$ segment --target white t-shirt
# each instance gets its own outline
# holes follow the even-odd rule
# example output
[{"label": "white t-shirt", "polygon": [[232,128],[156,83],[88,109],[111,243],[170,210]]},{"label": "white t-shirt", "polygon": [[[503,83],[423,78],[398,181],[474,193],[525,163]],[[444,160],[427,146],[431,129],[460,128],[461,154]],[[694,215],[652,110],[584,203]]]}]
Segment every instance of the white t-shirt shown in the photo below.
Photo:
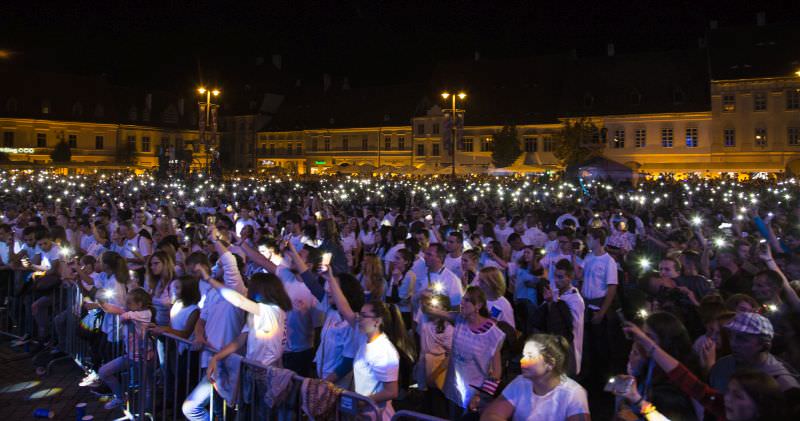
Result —
[{"label": "white t-shirt", "polygon": [[573,341],[572,346],[576,364],[576,374],[580,373],[582,357],[582,349],[584,333],[584,324],[585,304],[583,299],[578,292],[576,288],[572,287],[568,292],[559,295],[559,299],[565,302],[569,307],[572,318],[572,325]]},{"label": "white t-shirt", "polygon": [[286,341],[286,333],[285,329],[286,319],[286,314],[278,305],[270,304],[258,303],[259,314],[248,313],[246,325],[242,328],[242,333],[247,333],[247,349],[246,358],[250,360],[258,362],[265,365],[270,366],[281,359]]},{"label": "white t-shirt", "polygon": [[[384,333],[368,344],[366,335],[359,334],[359,345],[353,365],[355,392],[364,396],[370,396],[383,390],[383,384],[399,380],[399,371],[400,361],[398,352]],[[390,419],[394,412],[390,401],[386,401],[383,407],[383,420]]]},{"label": "white t-shirt", "polygon": [[[184,307],[182,301],[178,300],[170,309],[169,316],[169,321],[170,327],[176,330],[182,331],[186,329],[189,317],[196,311],[199,311],[199,307],[195,304]],[[189,346],[179,341],[178,346],[178,351],[181,355]],[[195,338],[193,332],[187,339],[191,341]]]},{"label": "white t-shirt", "polygon": [[47,270],[51,269],[55,262],[61,259],[60,253],[60,249],[57,245],[53,244],[50,250],[48,251],[41,250],[41,266],[47,269]]},{"label": "white t-shirt", "polygon": [[523,242],[527,245],[538,247],[544,247],[548,239],[547,234],[542,231],[536,227],[532,227],[527,229],[522,237]]},{"label": "white t-shirt", "polygon": [[513,308],[509,301],[505,297],[501,296],[496,300],[487,300],[487,307],[490,317],[498,321],[506,321],[510,326],[515,327],[514,315]]},{"label": "white t-shirt", "polygon": [[494,228],[495,237],[501,244],[507,244],[507,238],[515,231],[510,226],[506,225],[506,227],[501,229],[497,224]]},{"label": "white t-shirt", "polygon": [[584,298],[588,300],[605,297],[607,292],[608,285],[614,285],[618,284],[617,263],[607,252],[600,256],[590,253],[585,258],[583,262],[583,284],[581,292]]},{"label": "white t-shirt", "polygon": [[461,278],[463,272],[461,264],[461,256],[453,258],[448,253],[445,259],[444,263],[445,267],[446,267],[458,277]]},{"label": "white t-shirt", "polygon": [[512,421],[562,421],[573,415],[584,414],[589,414],[588,400],[586,390],[572,379],[562,375],[560,384],[543,396],[536,395],[533,390],[533,382],[519,374],[503,391],[502,395],[514,408]]},{"label": "white t-shirt", "polygon": [[463,294],[463,290],[460,278],[444,266],[437,272],[430,272],[426,270],[422,278],[417,277],[415,289],[417,293],[429,288],[439,293],[436,289],[440,284],[443,289],[441,293],[448,296],[452,307],[460,305]]},{"label": "white t-shirt", "polygon": [[366,232],[365,231],[361,231],[358,236],[358,240],[362,242],[365,252],[371,252],[375,250],[377,242],[378,236],[374,231],[370,231]]}]

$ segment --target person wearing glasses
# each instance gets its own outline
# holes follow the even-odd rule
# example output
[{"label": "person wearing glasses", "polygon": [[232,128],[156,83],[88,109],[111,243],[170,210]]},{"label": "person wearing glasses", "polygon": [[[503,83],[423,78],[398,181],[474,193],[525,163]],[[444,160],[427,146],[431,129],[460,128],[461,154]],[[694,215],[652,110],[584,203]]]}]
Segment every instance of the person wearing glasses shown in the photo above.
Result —
[{"label": "person wearing glasses", "polygon": [[413,363],[414,357],[414,348],[406,333],[406,329],[398,308],[392,304],[387,305],[378,298],[365,303],[358,312],[353,311],[343,292],[338,279],[327,271],[326,276],[329,286],[329,291],[342,318],[358,329],[356,341],[357,349],[353,362],[353,371],[354,391],[373,400],[381,411],[381,418],[385,421],[390,421],[394,413],[391,401],[398,396],[399,390],[401,355]]}]

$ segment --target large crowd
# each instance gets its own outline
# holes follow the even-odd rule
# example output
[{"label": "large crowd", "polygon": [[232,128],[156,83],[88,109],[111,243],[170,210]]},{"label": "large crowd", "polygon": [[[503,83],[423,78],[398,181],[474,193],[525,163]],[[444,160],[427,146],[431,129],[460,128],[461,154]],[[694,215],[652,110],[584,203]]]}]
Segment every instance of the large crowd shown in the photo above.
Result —
[{"label": "large crowd", "polygon": [[138,360],[158,364],[159,353],[141,355],[133,345],[114,359],[109,350],[117,344],[166,333],[191,340],[176,365],[160,363],[163,370],[187,370],[185,354],[198,352],[202,379],[188,386],[179,410],[190,420],[209,420],[213,386],[225,379],[221,365],[234,352],[265,366],[283,367],[303,376],[322,379],[372,399],[388,421],[396,409],[407,408],[449,419],[518,420],[770,420],[798,419],[800,350],[800,180],[757,175],[745,181],[726,175],[713,179],[661,176],[637,182],[569,179],[559,175],[520,177],[464,177],[246,176],[212,180],[197,174],[187,180],[158,180],[149,175],[110,173],[85,176],[9,170],[0,176],[0,262],[3,279],[0,292],[12,309],[11,320],[27,334],[14,345],[33,344],[58,356],[68,341],[65,314],[50,311],[51,290],[77,286],[83,297],[81,318],[96,317],[98,331],[84,337],[92,350],[81,385],[112,397],[104,406],[111,410],[126,402],[119,375]]}]

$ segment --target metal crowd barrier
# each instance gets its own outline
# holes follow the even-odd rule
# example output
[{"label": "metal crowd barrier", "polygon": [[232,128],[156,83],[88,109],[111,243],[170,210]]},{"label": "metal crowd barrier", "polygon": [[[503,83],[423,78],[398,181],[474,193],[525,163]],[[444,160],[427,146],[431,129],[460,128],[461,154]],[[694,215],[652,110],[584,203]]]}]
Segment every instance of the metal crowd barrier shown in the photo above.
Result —
[{"label": "metal crowd barrier", "polygon": [[[128,367],[117,374],[125,399],[123,411],[127,419],[170,420],[186,419],[182,409],[184,401],[200,382],[205,374],[200,365],[201,351],[193,351],[191,341],[166,333],[155,337],[151,335],[133,335],[126,345],[138,351],[139,360],[129,361]],[[271,386],[262,382],[262,374],[273,368],[242,358],[239,364],[239,375],[235,387],[239,394],[230,402],[224,401],[213,387],[207,410],[216,419],[225,421],[266,419],[284,421],[307,419],[303,409],[302,384],[308,379],[294,374],[287,388],[288,392],[281,403],[270,408],[264,403],[263,395]],[[41,375],[47,374],[54,364],[72,359],[79,367],[86,369],[90,361],[99,372],[98,358],[102,358],[104,364],[126,354],[126,347],[121,333],[123,329],[136,329],[132,322],[120,323],[119,318],[106,313],[105,317],[114,317],[115,332],[119,335],[114,337],[107,349],[94,349],[101,341],[92,342],[79,337],[78,331],[82,315],[83,296],[75,285],[65,284],[52,291],[49,313],[50,327],[56,333],[62,328],[64,343],[59,343],[59,349],[68,355],[49,360]],[[379,420],[382,412],[370,398],[348,391],[344,391],[337,395],[329,420]],[[0,333],[17,338],[36,331],[35,322],[30,314],[30,307],[14,302],[25,297],[11,297],[11,305],[0,306]],[[203,348],[211,353],[216,350]]]},{"label": "metal crowd barrier", "polygon": [[417,412],[406,410],[396,411],[391,420],[393,421],[408,420],[433,421],[447,421],[447,420],[433,416]]}]

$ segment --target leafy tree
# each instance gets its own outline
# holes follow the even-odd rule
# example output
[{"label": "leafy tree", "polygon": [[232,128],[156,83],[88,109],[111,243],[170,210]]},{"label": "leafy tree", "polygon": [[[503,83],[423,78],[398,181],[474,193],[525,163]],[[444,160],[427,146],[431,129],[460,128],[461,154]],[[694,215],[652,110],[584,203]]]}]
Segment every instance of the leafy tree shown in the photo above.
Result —
[{"label": "leafy tree", "polygon": [[517,130],[515,125],[507,125],[502,128],[500,132],[493,135],[494,148],[492,152],[492,161],[495,167],[499,168],[511,166],[522,152],[517,134]]},{"label": "leafy tree", "polygon": [[59,143],[57,143],[50,155],[51,158],[54,163],[67,163],[71,161],[71,149],[68,143],[62,139]]},{"label": "leafy tree", "polygon": [[560,132],[554,136],[554,147],[553,152],[556,158],[560,160],[562,165],[566,167],[572,165],[585,161],[602,153],[602,149],[592,144],[593,139],[597,138],[599,134],[598,128],[591,122],[584,118],[572,122],[566,121]]}]

